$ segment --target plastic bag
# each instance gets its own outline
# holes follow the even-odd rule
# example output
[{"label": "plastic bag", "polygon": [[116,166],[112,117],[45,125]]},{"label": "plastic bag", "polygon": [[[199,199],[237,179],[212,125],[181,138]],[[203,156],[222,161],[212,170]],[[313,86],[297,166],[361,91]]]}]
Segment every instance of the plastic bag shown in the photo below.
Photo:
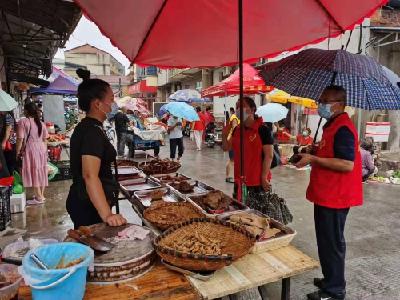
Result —
[{"label": "plastic bag", "polygon": [[16,171],[14,171],[13,174],[14,179],[13,184],[13,194],[22,194],[24,191],[24,189],[21,175]]},{"label": "plastic bag", "polygon": [[51,181],[59,172],[59,171],[58,167],[53,164],[49,162],[47,163],[48,165],[48,180]]}]

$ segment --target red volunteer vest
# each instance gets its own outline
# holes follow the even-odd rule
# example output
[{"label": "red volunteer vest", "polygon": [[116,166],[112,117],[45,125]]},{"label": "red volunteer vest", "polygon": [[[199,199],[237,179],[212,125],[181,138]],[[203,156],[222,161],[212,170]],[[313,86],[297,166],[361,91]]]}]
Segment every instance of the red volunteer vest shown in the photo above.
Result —
[{"label": "red volunteer vest", "polygon": [[[244,151],[245,155],[244,159],[245,169],[245,184],[248,186],[261,186],[262,160],[263,162],[262,155],[263,151],[261,138],[259,134],[259,127],[263,125],[263,120],[261,118],[256,119],[251,128],[246,128],[244,131]],[[241,150],[240,143],[240,126],[237,126],[233,133],[232,142],[232,148],[234,152],[234,174],[235,182],[238,183],[240,179],[240,154]],[[270,173],[268,178],[271,178]]]},{"label": "red volunteer vest", "polygon": [[349,172],[341,172],[335,171],[313,164],[310,176],[310,182],[308,187],[306,196],[308,200],[318,205],[331,208],[339,209],[362,205],[363,200],[362,185],[362,169],[361,156],[358,143],[358,136],[355,128],[347,113],[343,113],[336,118],[323,132],[322,138],[317,150],[316,156],[327,158],[334,158],[334,136],[340,127],[345,126],[354,134],[355,140],[354,144],[355,150],[355,157],[353,170]]}]

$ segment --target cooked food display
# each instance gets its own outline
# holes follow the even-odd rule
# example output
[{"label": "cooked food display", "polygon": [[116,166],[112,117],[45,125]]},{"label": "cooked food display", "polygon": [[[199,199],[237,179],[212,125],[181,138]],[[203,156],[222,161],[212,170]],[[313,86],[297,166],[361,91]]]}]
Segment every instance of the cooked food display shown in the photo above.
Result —
[{"label": "cooked food display", "polygon": [[166,246],[184,253],[190,253],[206,255],[222,255],[222,248],[226,245],[221,240],[215,237],[210,237],[202,233],[195,231],[185,236],[180,240],[175,241],[171,240],[164,245]]},{"label": "cooked food display", "polygon": [[181,167],[180,163],[178,162],[173,161],[169,159],[154,159],[154,160],[147,162],[143,162],[139,164],[139,168],[143,170],[144,173],[148,175],[157,174],[167,174],[175,172]]},{"label": "cooked food display", "polygon": [[170,175],[156,176],[156,178],[160,181],[165,184],[169,184],[173,182],[180,182],[188,180],[189,178],[185,176],[180,174],[175,174],[177,175]]},{"label": "cooked food display", "polygon": [[216,270],[230,264],[235,260],[247,254],[254,244],[254,238],[247,232],[243,229],[214,219],[204,218],[190,220],[189,222],[180,224],[157,237],[154,243],[157,252],[164,260],[173,265],[189,270]]},{"label": "cooked food display", "polygon": [[249,232],[255,236],[266,238],[272,238],[282,231],[275,228],[270,228],[269,219],[265,217],[254,214],[254,213],[241,212],[234,214],[229,217],[229,222],[244,228]]},{"label": "cooked food display", "polygon": [[166,229],[173,225],[175,225],[189,220],[195,218],[200,218],[204,216],[200,211],[191,204],[187,202],[170,202],[158,201],[152,203],[151,206],[144,211],[144,218],[146,219],[161,229]]},{"label": "cooked food display", "polygon": [[123,160],[117,160],[117,166],[120,167],[135,167],[137,166],[137,162],[135,162],[131,160],[125,160],[121,159]]},{"label": "cooked food display", "polygon": [[185,180],[181,181],[172,181],[174,182],[170,183],[170,186],[182,193],[190,193],[194,191],[194,187],[195,185],[194,183],[192,184],[189,182]]},{"label": "cooked food display", "polygon": [[195,196],[190,198],[201,207],[206,210],[208,211],[213,210],[217,211],[222,210],[224,211],[228,209],[230,204],[231,204],[232,199],[223,193],[223,192],[215,190],[216,191],[210,191],[207,195],[201,196]]},{"label": "cooked food display", "polygon": [[161,200],[164,195],[166,191],[162,189],[157,189],[152,191],[147,195],[154,201]]}]

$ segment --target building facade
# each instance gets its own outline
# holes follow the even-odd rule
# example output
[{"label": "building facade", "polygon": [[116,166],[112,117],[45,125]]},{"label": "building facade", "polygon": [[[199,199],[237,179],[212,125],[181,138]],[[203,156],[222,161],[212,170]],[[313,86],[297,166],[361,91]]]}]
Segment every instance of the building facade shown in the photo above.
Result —
[{"label": "building facade", "polygon": [[[88,44],[84,44],[86,45],[79,46],[64,52],[65,60],[65,65],[75,65],[84,66],[94,75],[125,75],[125,69],[123,65],[110,54],[106,52]],[[64,70],[70,75],[76,77],[75,69],[71,68],[71,70]]]}]

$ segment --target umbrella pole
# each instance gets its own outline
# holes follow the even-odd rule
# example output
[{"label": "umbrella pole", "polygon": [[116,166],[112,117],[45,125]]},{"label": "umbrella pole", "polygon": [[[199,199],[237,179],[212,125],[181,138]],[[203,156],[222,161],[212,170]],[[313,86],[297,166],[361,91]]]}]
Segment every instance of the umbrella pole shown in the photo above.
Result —
[{"label": "umbrella pole", "polygon": [[239,37],[238,35],[239,41],[238,47],[239,53],[239,92],[240,114],[240,174],[240,181],[238,185],[238,196],[241,201],[246,205],[246,200],[247,194],[244,177],[245,172],[244,159],[245,155],[244,150],[244,131],[243,108],[243,0],[238,0],[238,23]]}]

